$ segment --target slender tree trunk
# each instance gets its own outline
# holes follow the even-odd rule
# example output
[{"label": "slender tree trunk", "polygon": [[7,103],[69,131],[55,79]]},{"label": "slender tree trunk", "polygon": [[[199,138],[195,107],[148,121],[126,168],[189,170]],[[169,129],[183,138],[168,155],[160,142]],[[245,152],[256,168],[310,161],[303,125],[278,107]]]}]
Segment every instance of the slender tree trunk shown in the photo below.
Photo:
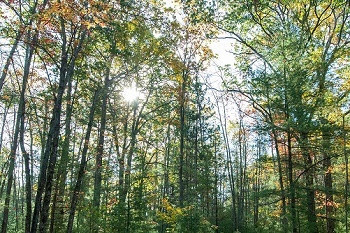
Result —
[{"label": "slender tree trunk", "polygon": [[[127,157],[127,165],[125,175],[125,180],[124,197],[128,196],[129,191],[130,193],[131,183],[131,169],[133,154],[135,149],[137,132],[138,130],[137,128],[138,126],[136,117],[137,103],[133,103],[133,121],[131,131],[131,135],[130,146]],[[126,232],[130,232],[130,223],[131,219],[130,206],[130,198],[128,198],[127,201],[128,206],[127,211],[127,219]]]},{"label": "slender tree trunk", "polygon": [[[65,87],[66,83],[65,75],[61,75],[57,98],[54,105],[53,114],[50,124],[50,129],[47,140],[45,152],[41,169],[44,169],[40,172],[46,173],[41,180],[39,177],[39,185],[37,195],[40,199],[36,199],[35,208],[39,208],[41,197],[45,189],[45,194],[42,203],[41,212],[40,210],[41,216],[39,230],[41,232],[45,232],[46,224],[48,219],[49,209],[51,197],[51,193],[55,168],[57,157],[58,144],[59,140],[60,122],[62,106],[62,100]],[[35,233],[34,229],[36,228],[36,223],[32,222],[32,233]],[[34,214],[38,214],[38,212],[34,210]]]},{"label": "slender tree trunk", "polygon": [[185,190],[184,181],[184,147],[185,127],[185,108],[186,88],[186,75],[184,70],[183,75],[183,79],[181,84],[180,101],[180,144],[179,173],[179,203],[180,207],[183,207],[184,203],[184,188]]},{"label": "slender tree trunk", "polygon": [[7,76],[9,67],[11,62],[13,58],[13,56],[17,48],[19,42],[22,36],[22,34],[21,29],[19,29],[16,36],[15,40],[10,51],[9,55],[6,60],[5,64],[1,73],[0,82],[0,93],[2,89],[5,82],[6,76]]},{"label": "slender tree trunk", "polygon": [[293,166],[292,153],[292,149],[291,134],[288,129],[287,135],[287,139],[288,157],[288,176],[290,187],[290,203],[291,207],[292,223],[292,232],[295,233],[297,232],[296,205],[295,186],[294,180],[293,177]]},{"label": "slender tree trunk", "polygon": [[260,163],[261,151],[260,138],[258,138],[257,147],[257,159],[255,171],[254,190],[254,226],[256,227],[258,226],[259,214],[259,191],[260,184],[259,180],[260,174]]},{"label": "slender tree trunk", "polygon": [[[0,137],[0,154],[2,151],[3,139],[5,126],[6,122],[7,115],[10,108],[10,106],[12,101],[12,97],[9,104],[5,106],[3,118],[2,123]],[[1,174],[3,174],[3,171],[1,171]]]},{"label": "slender tree trunk", "polygon": [[124,120],[123,129],[123,143],[120,154],[119,151],[119,147],[117,134],[117,130],[115,126],[113,127],[114,139],[116,145],[116,149],[118,152],[119,174],[118,172],[119,179],[118,184],[119,182],[119,187],[118,189],[120,202],[119,203],[120,211],[123,210],[126,198],[124,189],[125,187],[125,161],[126,147],[127,141],[128,121],[128,113],[129,111],[127,109],[127,114]]},{"label": "slender tree trunk", "polygon": [[[281,216],[283,227],[285,231],[285,233],[287,228],[286,209],[286,198],[284,185],[283,178],[283,173],[281,159],[280,153],[278,147],[279,146],[278,143],[277,133],[275,129],[273,129],[272,132],[274,142],[275,146],[274,144],[276,155],[278,168],[279,182],[280,187],[281,191],[282,209],[282,216]],[[295,218],[292,217],[293,233],[295,233],[297,232],[293,230],[295,229],[296,231],[295,224]],[[292,216],[296,217],[293,214],[292,215]],[[295,207],[295,202],[294,205]],[[292,212],[293,213],[293,209]]]},{"label": "slender tree trunk", "polygon": [[17,175],[15,171],[14,173],[13,190],[13,205],[15,212],[15,232],[18,232],[19,227],[18,220],[18,209],[19,197],[19,193],[17,193],[17,188],[16,181],[18,176]]},{"label": "slender tree trunk", "polygon": [[[122,151],[120,153],[120,149],[118,141],[117,129],[115,125],[113,125],[113,135],[114,139],[115,149],[117,151],[118,159],[118,163],[119,167],[118,172],[118,193],[120,201],[120,203],[118,204],[124,203],[125,199],[126,198],[123,198],[124,183],[125,159],[125,146],[123,145]],[[125,145],[126,141],[127,121],[128,120],[125,120],[124,125],[124,143]]]},{"label": "slender tree trunk", "polygon": [[[169,164],[170,148],[171,144],[170,129],[170,122],[167,127],[167,131],[166,135],[165,144],[164,164],[163,178],[163,186],[161,199],[162,201],[168,198],[169,190],[169,172],[168,168]],[[162,220],[160,227],[160,233],[164,233],[166,229],[166,223],[163,221]],[[161,201],[162,204],[160,210],[160,212],[164,213],[165,211],[165,209],[162,202]],[[170,117],[168,116],[169,121],[170,121]]]},{"label": "slender tree trunk", "polygon": [[243,188],[243,168],[242,142],[242,119],[240,119],[239,122],[238,140],[238,144],[239,150],[238,149],[239,160],[239,175],[238,179],[239,179],[238,185],[239,189],[238,188],[239,193],[238,198],[238,209],[237,213],[238,221],[238,225],[240,232],[242,229],[242,224],[244,212],[243,207],[244,200],[243,197],[244,193]]},{"label": "slender tree trunk", "polygon": [[[81,35],[78,45],[74,48],[70,63],[68,64],[68,57],[66,45],[65,31],[62,32],[63,38],[61,60],[60,75],[59,84],[53,110],[49,132],[47,136],[45,151],[41,162],[39,178],[37,192],[35,202],[31,227],[31,233],[36,233],[39,217],[39,213],[41,213],[41,217],[39,229],[41,233],[45,231],[46,225],[48,218],[51,196],[51,192],[57,156],[60,127],[60,120],[62,108],[62,101],[67,82],[67,77],[73,76],[75,61],[80,51],[87,32],[84,30]],[[45,193],[43,201],[41,200],[44,193],[45,189]]]},{"label": "slender tree trunk", "polygon": [[346,142],[347,144],[346,136],[347,136],[345,128],[345,115],[344,113],[342,121],[343,139],[343,153],[345,161],[345,201],[345,226],[346,230],[345,233],[348,233],[349,229],[348,224],[348,200],[349,182],[349,176],[348,159],[348,155],[346,149]]},{"label": "slender tree trunk", "polygon": [[220,124],[225,147],[226,155],[226,160],[227,170],[229,178],[229,182],[231,194],[232,202],[232,227],[233,231],[237,231],[238,229],[238,217],[236,199],[236,192],[235,181],[232,163],[233,163],[231,157],[231,151],[230,144],[228,139],[226,117],[226,112],[224,104],[223,105],[224,113],[223,117],[222,117],[218,99],[216,96],[215,98],[218,112],[219,116]]},{"label": "slender tree trunk", "polygon": [[3,177],[1,184],[0,193],[0,198],[2,199],[5,186],[7,175],[8,177],[8,170],[10,162],[9,159],[8,159],[3,166],[1,173]]},{"label": "slender tree trunk", "polygon": [[[15,129],[11,148],[10,157],[10,162],[8,174],[8,181],[5,201],[1,231],[1,233],[6,233],[7,229],[8,216],[11,190],[13,179],[16,154],[18,143],[18,139],[20,128],[21,120],[24,113],[25,94],[30,71],[30,66],[32,59],[34,49],[31,45],[27,45],[26,49],[26,53],[24,70],[23,74],[21,90],[18,110],[17,115],[15,122]],[[27,35],[28,40],[30,41],[31,35],[29,31]],[[32,40],[36,43],[37,39],[36,34]]]},{"label": "slender tree trunk", "polygon": [[301,141],[300,145],[301,145],[302,154],[304,158],[305,165],[305,169],[308,169],[305,176],[306,180],[306,186],[307,194],[306,192],[307,204],[307,215],[309,232],[312,233],[316,233],[318,232],[317,223],[316,212],[315,195],[315,191],[313,186],[314,184],[314,168],[311,166],[313,165],[312,158],[308,150],[309,146],[308,144],[309,142],[307,133],[303,132],[300,135]]},{"label": "slender tree trunk", "polygon": [[[3,191],[6,180],[7,174],[7,170],[9,163],[9,159],[7,162],[6,160],[2,166],[0,174],[1,174],[0,177],[1,186],[0,189],[0,200],[2,199],[3,195]],[[10,103],[9,105],[5,107],[5,108],[2,125],[1,129],[0,140],[0,154],[2,150],[4,131],[6,122],[6,118],[9,110],[10,108]],[[9,102],[12,102],[12,98],[11,101]]]},{"label": "slender tree trunk", "polygon": [[90,138],[93,122],[96,105],[96,104],[98,97],[99,91],[97,90],[94,95],[90,109],[88,125],[87,124],[87,129],[84,140],[84,146],[82,151],[82,155],[77,179],[74,189],[71,201],[69,216],[67,227],[67,233],[71,233],[72,232],[75,213],[78,200],[81,190],[82,183],[86,167],[87,161],[87,155]]},{"label": "slender tree trunk", "polygon": [[64,141],[62,147],[62,153],[58,170],[57,175],[57,180],[54,197],[53,204],[51,212],[51,217],[50,232],[55,232],[53,231],[59,232],[63,225],[64,215],[64,206],[65,184],[68,172],[66,172],[69,159],[69,145],[71,137],[71,123],[73,107],[72,98],[72,76],[70,76],[68,82],[67,98],[66,99],[67,102],[66,107],[66,113],[65,130]]},{"label": "slender tree trunk", "polygon": [[[105,75],[104,86],[102,90],[102,105],[101,116],[100,129],[97,150],[96,161],[95,165],[94,184],[93,201],[94,211],[99,211],[101,194],[102,169],[102,162],[104,146],[105,136],[106,121],[107,103],[109,83],[110,67],[112,63],[112,58],[111,60],[107,65],[107,70]],[[97,220],[96,220],[93,225],[93,232],[98,232],[99,225]]]},{"label": "slender tree trunk", "polygon": [[[22,113],[21,119],[20,140],[20,145],[24,160],[25,170],[25,178],[26,182],[25,183],[26,203],[26,207],[25,228],[25,233],[29,233],[30,231],[31,216],[32,206],[31,201],[32,195],[32,191],[30,167],[30,158],[25,148],[24,141],[24,129],[25,119],[23,114]],[[22,110],[24,114],[24,112],[25,108],[25,104],[23,104]]]},{"label": "slender tree trunk", "polygon": [[335,231],[335,224],[333,202],[332,178],[332,169],[331,158],[329,152],[331,145],[329,135],[326,135],[330,133],[329,131],[327,132],[323,132],[323,143],[322,147],[323,147],[324,158],[323,165],[325,172],[324,178],[325,192],[325,205],[326,215],[327,229],[327,233],[334,233]]},{"label": "slender tree trunk", "polygon": [[215,232],[218,233],[220,228],[219,227],[218,204],[218,161],[219,161],[217,157],[218,156],[217,147],[217,140],[214,136],[214,147],[215,163],[214,167],[215,177],[215,182],[214,187],[215,191],[214,196],[215,194],[215,222],[216,228]]},{"label": "slender tree trunk", "polygon": [[[291,128],[289,124],[290,115],[289,104],[289,88],[287,84],[287,80],[288,78],[285,63],[283,67],[284,95],[284,111],[287,124],[287,136],[288,158],[288,176],[290,187],[290,199],[292,223],[292,232],[295,233],[297,232],[296,213],[296,203],[295,190],[295,186],[293,178],[293,164],[292,149],[291,132]],[[283,49],[284,47],[284,40],[283,42]],[[285,58],[285,53],[284,56]]]}]

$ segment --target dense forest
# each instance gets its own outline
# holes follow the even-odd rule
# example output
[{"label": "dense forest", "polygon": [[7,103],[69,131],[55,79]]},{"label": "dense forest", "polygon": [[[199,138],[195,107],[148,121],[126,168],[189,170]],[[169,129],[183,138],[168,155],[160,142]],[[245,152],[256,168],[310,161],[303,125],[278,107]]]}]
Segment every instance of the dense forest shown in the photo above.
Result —
[{"label": "dense forest", "polygon": [[164,233],[168,232],[187,233],[320,233],[349,232],[349,204],[350,98],[350,0],[80,0],[0,0],[0,208],[1,232],[105,233]]}]

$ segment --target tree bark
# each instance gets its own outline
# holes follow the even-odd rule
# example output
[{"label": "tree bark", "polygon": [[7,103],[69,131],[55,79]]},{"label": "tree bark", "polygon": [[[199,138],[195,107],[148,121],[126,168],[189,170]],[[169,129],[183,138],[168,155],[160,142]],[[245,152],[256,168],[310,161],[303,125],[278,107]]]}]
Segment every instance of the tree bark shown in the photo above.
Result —
[{"label": "tree bark", "polygon": [[[52,183],[56,164],[60,127],[60,120],[62,108],[62,101],[67,82],[67,77],[73,75],[75,61],[81,49],[87,33],[85,29],[80,36],[80,40],[77,46],[74,48],[70,63],[68,65],[68,55],[66,45],[65,31],[61,32],[63,37],[61,60],[60,75],[59,84],[53,110],[49,132],[47,136],[46,145],[44,155],[41,163],[38,184],[38,186],[32,220],[31,233],[36,233],[39,216],[41,212],[41,217],[39,229],[41,233],[45,231],[46,223],[48,218],[51,195]],[[45,189],[45,195],[43,201],[41,200],[44,193]]]},{"label": "tree bark", "polygon": [[185,128],[185,105],[187,78],[187,72],[183,70],[182,74],[182,78],[180,94],[179,98],[180,104],[180,112],[179,110],[180,118],[180,140],[179,171],[179,203],[180,207],[184,207],[184,188],[185,190],[184,181],[184,150],[185,144],[184,146]]},{"label": "tree bark", "polygon": [[331,147],[330,139],[329,137],[330,132],[331,131],[327,130],[328,132],[323,131],[323,146],[322,144],[324,158],[323,165],[325,172],[324,178],[325,192],[325,207],[326,215],[327,229],[327,233],[334,233],[335,231],[335,223],[333,202],[332,177],[332,170],[331,157],[329,151]]},{"label": "tree bark", "polygon": [[50,232],[59,232],[63,225],[64,215],[64,206],[65,184],[68,172],[66,172],[69,159],[69,144],[71,137],[71,123],[73,107],[72,98],[72,76],[70,76],[68,82],[67,98],[66,99],[67,102],[66,107],[66,115],[65,130],[64,141],[62,147],[62,153],[58,170],[57,175],[57,181],[51,213],[51,217]]},{"label": "tree bark", "polygon": [[288,130],[287,134],[287,138],[288,160],[288,176],[290,187],[290,203],[291,207],[292,223],[292,231],[293,233],[297,233],[297,225],[296,220],[297,222],[296,215],[296,206],[295,187],[295,183],[293,177],[293,159],[291,139],[291,134]]},{"label": "tree bark", "polygon": [[[280,187],[281,191],[282,209],[282,217],[281,215],[283,227],[285,228],[287,227],[286,210],[286,198],[284,185],[283,178],[283,173],[282,169],[281,156],[278,147],[278,138],[276,130],[273,127],[272,131],[273,139],[275,146],[274,145],[276,154],[278,168],[279,182]],[[291,200],[292,206],[292,225],[295,226],[295,221],[294,222],[293,219],[295,220],[294,215],[293,214],[294,212],[295,214],[295,208],[293,213],[293,200],[292,202]],[[293,232],[294,233],[296,233],[296,231],[294,231],[294,229],[296,230],[297,229],[293,227]],[[294,203],[294,208],[295,206],[295,201]]]},{"label": "tree bark", "polygon": [[309,232],[312,233],[318,233],[317,222],[316,214],[315,193],[314,186],[313,188],[314,182],[314,169],[312,165],[313,163],[311,155],[308,150],[309,146],[308,134],[304,132],[303,131],[300,135],[301,142],[300,143],[301,149],[305,164],[305,169],[309,169],[306,173],[305,177],[306,179],[306,187],[307,209],[307,215]]},{"label": "tree bark", "polygon": [[343,154],[345,161],[345,202],[344,206],[345,210],[345,232],[348,233],[349,229],[348,222],[348,200],[349,182],[349,175],[348,156],[346,148],[347,138],[347,133],[345,129],[345,115],[344,113],[342,121],[343,139]]},{"label": "tree bark", "polygon": [[[32,207],[31,200],[32,194],[31,175],[30,170],[31,172],[30,165],[30,158],[28,153],[25,148],[24,141],[24,130],[25,118],[23,113],[21,119],[20,140],[20,145],[24,160],[25,170],[25,178],[26,182],[25,182],[26,202],[26,207],[25,228],[25,233],[29,233],[30,231],[31,215]],[[24,114],[24,112],[25,108],[25,104],[23,104],[22,110]]]},{"label": "tree bark", "polygon": [[97,90],[94,95],[90,109],[89,118],[88,122],[87,129],[84,140],[84,146],[82,151],[82,155],[77,179],[72,196],[69,214],[69,217],[67,227],[67,233],[71,233],[72,232],[75,213],[77,204],[81,189],[83,179],[86,167],[87,161],[87,155],[90,138],[95,111],[97,99],[98,99],[99,91]]},{"label": "tree bark", "polygon": [[[133,105],[132,110],[133,108],[133,121],[131,130],[131,134],[130,147],[127,156],[127,164],[125,174],[125,184],[123,198],[127,197],[131,187],[131,169],[133,154],[135,149],[136,141],[136,136],[138,132],[138,125],[136,117],[136,114],[138,103],[132,103]],[[127,202],[128,206],[127,211],[127,219],[126,232],[130,232],[130,225],[131,217],[130,210],[130,206],[129,201],[130,203],[130,198],[128,198]]]},{"label": "tree bark", "polygon": [[[3,218],[1,230],[1,233],[7,233],[7,226],[10,200],[11,190],[13,179],[13,175],[15,163],[16,154],[18,143],[18,139],[20,128],[21,120],[23,116],[24,112],[25,94],[30,71],[30,66],[32,58],[34,51],[34,47],[31,45],[27,45],[26,50],[25,63],[23,75],[22,79],[22,83],[20,96],[19,105],[15,122],[15,128],[11,147],[10,158],[10,162],[8,174],[8,182],[7,186],[5,202],[3,214]],[[27,35],[28,40],[32,39],[31,38],[31,34],[29,31]],[[32,41],[36,43],[37,39],[37,33]]]},{"label": "tree bark", "polygon": [[[107,103],[109,83],[110,82],[109,78],[111,65],[112,63],[112,58],[107,65],[107,69],[105,75],[104,86],[102,90],[102,105],[101,116],[99,136],[95,164],[94,185],[93,200],[94,212],[99,210],[100,204],[101,192],[102,170],[102,162],[104,146],[105,135],[106,121]],[[93,224],[93,232],[98,232],[98,229],[99,225],[97,220]]]},{"label": "tree bark", "polygon": [[22,36],[22,33],[20,28],[17,33],[16,37],[9,54],[8,58],[7,58],[3,69],[1,74],[0,81],[0,93],[2,89],[5,82],[6,76],[7,76],[9,67],[11,62],[13,58],[13,56],[17,48],[19,42]]}]

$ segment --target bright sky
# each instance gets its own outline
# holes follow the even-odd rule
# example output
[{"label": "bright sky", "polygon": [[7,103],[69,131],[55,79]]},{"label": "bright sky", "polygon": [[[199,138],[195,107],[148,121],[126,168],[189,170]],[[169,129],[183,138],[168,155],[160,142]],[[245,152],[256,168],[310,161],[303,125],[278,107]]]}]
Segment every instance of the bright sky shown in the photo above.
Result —
[{"label": "bright sky", "polygon": [[216,55],[217,53],[217,59],[215,59],[215,63],[216,63],[222,66],[228,64],[233,65],[234,61],[234,57],[232,53],[229,52],[229,51],[232,47],[233,39],[216,39],[212,41],[211,48]]}]

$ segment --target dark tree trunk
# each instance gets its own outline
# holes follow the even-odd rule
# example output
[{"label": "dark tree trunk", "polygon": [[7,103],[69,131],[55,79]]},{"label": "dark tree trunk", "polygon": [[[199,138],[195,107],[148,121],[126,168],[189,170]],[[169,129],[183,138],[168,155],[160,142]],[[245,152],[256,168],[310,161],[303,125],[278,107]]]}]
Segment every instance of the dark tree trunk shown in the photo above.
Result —
[{"label": "dark tree trunk", "polygon": [[[15,122],[15,128],[11,147],[10,158],[10,163],[8,173],[8,181],[5,201],[3,215],[2,225],[1,229],[1,233],[6,233],[7,229],[8,216],[11,190],[13,179],[16,154],[18,143],[18,139],[20,128],[21,120],[23,116],[24,112],[25,94],[30,71],[30,66],[32,58],[34,51],[34,47],[31,45],[27,45],[26,50],[25,64],[24,69],[21,90],[19,104],[17,115]],[[32,33],[28,32],[27,36],[28,42],[31,38],[31,34]],[[32,41],[36,43],[37,39],[37,35],[35,35]]]},{"label": "dark tree trunk", "polygon": [[292,223],[292,231],[293,233],[297,233],[296,205],[295,186],[293,176],[293,169],[292,150],[291,133],[289,132],[287,132],[287,136],[288,160],[288,176],[290,187],[290,199]]},{"label": "dark tree trunk", "polygon": [[[281,191],[282,209],[282,215],[281,217],[283,226],[286,231],[287,226],[286,211],[286,198],[284,185],[283,178],[283,173],[282,168],[281,157],[278,146],[279,146],[278,143],[277,133],[275,129],[273,129],[272,132],[274,144],[276,155],[278,168],[279,182],[280,187]],[[292,223],[294,218],[292,216]],[[297,233],[294,231],[293,229],[293,233]],[[293,226],[295,226],[294,223]]]},{"label": "dark tree trunk", "polygon": [[323,165],[325,172],[324,178],[325,192],[325,205],[326,215],[327,229],[327,233],[334,233],[335,231],[335,223],[333,202],[332,177],[332,171],[331,156],[329,152],[331,147],[330,136],[330,132],[325,132],[324,130],[323,135],[323,146],[322,144],[324,157]]},{"label": "dark tree trunk", "polygon": [[306,187],[307,209],[307,215],[309,232],[312,233],[317,233],[318,231],[317,225],[316,210],[315,198],[314,181],[314,172],[313,163],[311,155],[309,151],[309,145],[308,134],[304,132],[303,131],[300,135],[301,142],[300,142],[302,154],[304,159],[305,165],[305,169],[309,170],[305,174],[306,183]]},{"label": "dark tree trunk", "polygon": [[[60,120],[62,108],[62,101],[67,82],[67,77],[73,76],[75,61],[80,51],[87,32],[84,30],[81,34],[79,43],[74,49],[69,65],[68,64],[68,57],[66,45],[66,40],[64,30],[62,33],[63,38],[61,59],[60,76],[59,84],[55,101],[51,120],[49,132],[47,136],[45,151],[41,162],[40,171],[33,215],[31,229],[31,233],[36,233],[39,217],[39,213],[41,213],[40,227],[39,225],[40,232],[44,232],[48,218],[51,196],[51,192],[56,162],[60,128]],[[45,195],[43,201],[41,200],[44,193],[45,189]]]},{"label": "dark tree trunk", "polygon": [[[25,228],[25,233],[29,233],[30,231],[31,216],[32,206],[31,202],[32,192],[31,178],[30,159],[29,155],[26,150],[25,148],[24,141],[24,132],[25,118],[23,113],[21,119],[20,140],[20,145],[24,160],[25,172],[25,178],[26,182],[25,183],[26,203],[26,207]],[[25,104],[23,104],[22,110],[24,114],[24,112],[25,108]]]},{"label": "dark tree trunk", "polygon": [[[0,136],[0,154],[2,151],[3,139],[5,126],[6,122],[7,115],[11,105],[12,99],[12,97],[10,101],[7,106],[5,106],[3,118],[1,129]],[[1,174],[3,174],[3,171],[4,165],[1,171]]]},{"label": "dark tree trunk", "polygon": [[65,188],[65,184],[67,177],[67,167],[69,159],[69,144],[71,137],[71,121],[73,108],[72,97],[72,76],[70,76],[68,82],[67,98],[66,99],[67,102],[66,107],[66,115],[65,130],[64,141],[62,147],[62,153],[58,170],[57,175],[57,182],[55,190],[54,198],[52,206],[51,215],[50,232],[55,232],[53,231],[59,232],[63,225],[64,215],[64,202]]},{"label": "dark tree trunk", "polygon": [[218,194],[219,196],[218,187],[218,161],[219,161],[217,157],[218,157],[217,146],[217,139],[218,138],[214,137],[214,147],[215,165],[214,169],[215,181],[215,185],[214,183],[215,190],[214,194],[215,202],[215,222],[216,228],[215,232],[218,233],[219,233],[219,220],[218,211],[219,213],[218,206]]},{"label": "dark tree trunk", "polygon": [[184,194],[185,190],[184,177],[184,153],[185,141],[184,143],[185,135],[185,112],[186,94],[187,90],[186,89],[188,76],[187,71],[184,70],[182,73],[182,78],[180,94],[179,99],[180,107],[179,105],[180,123],[180,142],[179,169],[179,203],[180,207],[183,207],[184,203]]},{"label": "dark tree trunk", "polygon": [[83,179],[86,167],[87,161],[87,155],[90,138],[94,116],[96,105],[96,104],[98,97],[99,91],[96,91],[94,95],[90,109],[89,118],[88,122],[87,129],[84,140],[84,146],[82,151],[82,155],[79,169],[78,174],[77,180],[74,188],[70,206],[69,217],[67,227],[67,233],[71,233],[72,232],[75,213],[77,204],[81,189]]},{"label": "dark tree trunk", "polygon": [[7,59],[6,60],[4,67],[1,74],[0,81],[0,93],[2,89],[5,82],[6,76],[7,76],[9,67],[11,62],[13,58],[13,56],[17,48],[19,42],[22,36],[22,33],[20,29],[19,29],[17,33],[16,37],[9,54]]},{"label": "dark tree trunk", "polygon": [[[102,162],[104,146],[105,136],[106,121],[107,103],[109,83],[110,67],[112,63],[112,59],[107,66],[107,70],[105,75],[104,86],[102,90],[102,102],[101,119],[100,126],[98,143],[97,150],[95,165],[94,184],[93,201],[94,211],[99,211],[101,194],[102,171]],[[93,232],[98,232],[99,224],[97,220],[93,223]]]},{"label": "dark tree trunk", "polygon": [[[343,140],[343,154],[345,161],[345,202],[344,206],[345,210],[345,233],[348,233],[349,229],[348,222],[348,201],[349,183],[349,166],[347,150],[346,146],[347,140],[347,133],[345,129],[345,117],[346,115],[344,113],[342,121]],[[348,110],[347,114],[350,113]]]}]

